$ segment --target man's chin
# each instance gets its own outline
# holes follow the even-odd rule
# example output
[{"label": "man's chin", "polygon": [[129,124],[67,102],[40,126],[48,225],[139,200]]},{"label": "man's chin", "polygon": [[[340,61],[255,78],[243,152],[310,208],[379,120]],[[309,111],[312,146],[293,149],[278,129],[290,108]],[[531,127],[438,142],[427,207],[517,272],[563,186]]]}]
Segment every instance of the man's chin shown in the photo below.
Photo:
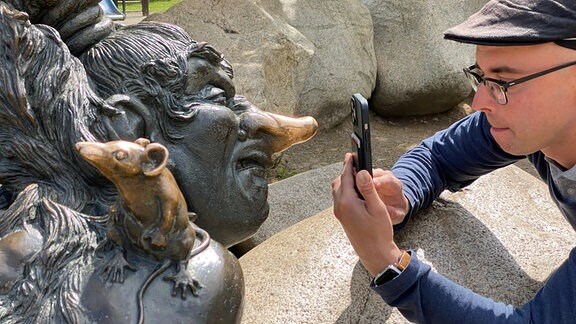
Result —
[{"label": "man's chin", "polygon": [[521,155],[520,151],[518,150],[519,146],[514,144],[514,140],[511,132],[509,129],[497,128],[491,128],[490,132],[498,145],[502,150],[509,154],[516,155]]},{"label": "man's chin", "polygon": [[498,143],[500,147],[501,147],[503,151],[509,154],[517,156],[524,156],[532,154],[538,151],[538,149],[529,149],[520,145],[516,145],[509,143],[505,143],[505,145]]}]

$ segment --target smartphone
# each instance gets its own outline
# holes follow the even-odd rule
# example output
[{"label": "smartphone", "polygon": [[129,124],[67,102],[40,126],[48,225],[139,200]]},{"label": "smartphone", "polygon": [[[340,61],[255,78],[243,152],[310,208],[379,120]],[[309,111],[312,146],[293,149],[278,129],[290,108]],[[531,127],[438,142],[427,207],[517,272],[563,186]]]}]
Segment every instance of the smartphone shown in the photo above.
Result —
[{"label": "smartphone", "polygon": [[351,98],[351,114],[353,129],[351,134],[352,152],[355,169],[357,173],[361,170],[367,170],[372,177],[372,159],[370,135],[369,108],[367,100],[360,93],[354,93]]}]

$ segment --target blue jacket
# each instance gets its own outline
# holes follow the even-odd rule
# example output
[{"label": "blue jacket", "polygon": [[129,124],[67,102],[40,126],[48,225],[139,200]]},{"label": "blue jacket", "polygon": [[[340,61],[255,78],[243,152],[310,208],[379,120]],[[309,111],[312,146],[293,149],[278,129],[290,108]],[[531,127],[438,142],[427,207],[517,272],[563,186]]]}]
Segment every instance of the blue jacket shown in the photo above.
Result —
[{"label": "blue jacket", "polygon": [[[390,305],[396,307],[407,319],[421,323],[569,323],[576,323],[576,249],[573,249],[568,258],[550,277],[534,298],[520,308],[493,301],[462,287],[440,275],[431,271],[430,267],[420,262],[414,252],[408,267],[395,279],[376,287],[372,284],[372,288]],[[419,146],[404,154],[391,170],[404,184],[404,192],[410,203],[411,209],[405,220],[396,229],[403,227],[410,217],[421,209],[429,206],[445,189],[456,191],[470,184],[480,176],[498,168],[508,165],[526,157],[510,155],[499,147],[489,132],[490,126],[483,113],[474,113],[422,142]],[[547,184],[553,199],[570,224],[576,229],[576,207],[564,202],[556,193],[548,164],[542,152],[537,152],[527,157]]]}]

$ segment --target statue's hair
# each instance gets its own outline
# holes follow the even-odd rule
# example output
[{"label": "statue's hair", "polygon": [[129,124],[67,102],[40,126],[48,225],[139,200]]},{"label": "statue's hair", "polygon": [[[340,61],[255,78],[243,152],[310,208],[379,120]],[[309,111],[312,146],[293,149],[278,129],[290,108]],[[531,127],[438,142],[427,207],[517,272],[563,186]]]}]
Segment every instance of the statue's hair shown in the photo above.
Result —
[{"label": "statue's hair", "polygon": [[16,193],[31,183],[52,187],[53,199],[76,210],[82,210],[84,202],[96,199],[85,182],[100,178],[95,170],[79,157],[74,148],[75,142],[101,140],[105,138],[105,132],[97,121],[97,110],[104,111],[107,106],[91,90],[81,63],[72,56],[54,29],[41,25],[31,25],[26,14],[11,9],[4,3],[0,3],[0,55],[3,67],[0,71],[0,183]]},{"label": "statue's hair", "polygon": [[97,245],[97,235],[84,215],[47,199],[40,199],[45,194],[35,185],[30,185],[22,191],[0,220],[0,237],[17,230],[26,231],[28,227],[37,226],[41,228],[43,237],[42,248],[39,252],[32,255],[26,262],[22,279],[16,281],[11,289],[5,294],[0,295],[0,323],[45,323],[49,322],[62,323],[78,323],[89,322],[86,317],[87,311],[79,301],[80,293],[86,279],[86,269],[95,263],[94,251]]},{"label": "statue's hair", "polygon": [[104,205],[110,203],[115,191],[108,192],[107,182],[98,183],[101,177],[79,157],[74,148],[76,141],[93,141],[105,138],[105,131],[99,127],[96,108],[102,113],[107,110],[106,105],[90,90],[87,78],[80,62],[70,54],[56,32],[51,27],[31,25],[26,14],[15,10],[0,1],[0,55],[3,64],[0,73],[0,184],[21,193],[13,204],[3,213],[0,222],[0,237],[14,230],[26,230],[26,225],[40,228],[43,238],[41,250],[25,261],[23,278],[17,281],[0,302],[0,322],[5,323],[68,322],[85,322],[85,312],[78,300],[78,293],[85,280],[84,270],[93,262],[93,253],[105,216],[93,217],[80,213],[89,204]]},{"label": "statue's hair", "polygon": [[194,94],[183,94],[186,84],[188,60],[192,57],[200,57],[215,65],[219,65],[231,79],[233,74],[231,66],[216,49],[205,43],[195,42],[181,27],[157,22],[144,22],[122,28],[102,40],[81,56],[88,75],[97,92],[103,97],[108,97],[118,93],[133,95],[153,109],[151,113],[156,115],[165,139],[174,140],[183,137],[178,134],[178,126],[183,124],[174,121],[188,121],[196,116],[196,103],[199,98]]},{"label": "statue's hair", "polygon": [[0,318],[1,323],[70,322],[85,322],[85,312],[77,298],[86,276],[85,269],[93,263],[93,253],[105,216],[89,216],[79,212],[93,204],[99,206],[103,215],[102,206],[109,204],[115,194],[108,183],[79,157],[74,148],[75,142],[100,140],[106,138],[106,132],[99,126],[97,114],[112,110],[90,90],[87,78],[80,62],[71,55],[54,30],[46,26],[31,26],[26,14],[15,10],[0,1],[0,55],[3,67],[0,71],[0,184],[21,193],[0,220],[0,237],[16,230],[26,230],[26,225],[39,228],[43,236],[42,249],[25,260],[24,277],[16,281],[8,293],[3,296]]}]

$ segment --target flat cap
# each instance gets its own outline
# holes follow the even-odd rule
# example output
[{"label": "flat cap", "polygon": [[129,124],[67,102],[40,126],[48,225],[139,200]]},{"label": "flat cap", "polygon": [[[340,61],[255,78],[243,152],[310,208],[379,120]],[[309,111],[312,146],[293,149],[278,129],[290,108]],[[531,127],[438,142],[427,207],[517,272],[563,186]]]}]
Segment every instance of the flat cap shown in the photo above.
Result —
[{"label": "flat cap", "polygon": [[490,0],[485,6],[462,23],[447,30],[444,34],[445,39],[480,45],[529,45],[548,42],[555,42],[562,46],[576,49],[576,0]]}]

